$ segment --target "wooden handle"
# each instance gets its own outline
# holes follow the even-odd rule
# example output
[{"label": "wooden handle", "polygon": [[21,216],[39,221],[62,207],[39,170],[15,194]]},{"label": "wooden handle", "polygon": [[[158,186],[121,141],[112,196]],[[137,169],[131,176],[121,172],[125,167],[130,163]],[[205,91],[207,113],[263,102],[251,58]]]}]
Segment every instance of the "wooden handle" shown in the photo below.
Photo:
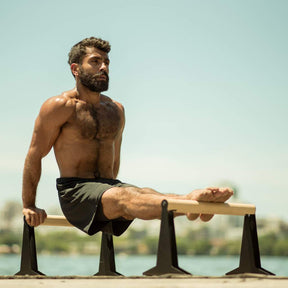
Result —
[{"label": "wooden handle", "polygon": [[[256,210],[255,206],[250,204],[230,203],[220,203],[204,202],[200,202],[192,200],[180,200],[174,199],[172,200],[166,200],[168,204],[168,210],[173,210],[179,213],[193,213],[197,214],[201,213],[206,214],[212,214],[233,215],[238,215],[255,214]],[[51,226],[64,226],[69,227],[73,226],[64,216],[52,215],[48,215],[44,222],[40,225]]]},{"label": "wooden handle", "polygon": [[238,215],[255,214],[256,210],[255,206],[250,204],[230,203],[220,203],[204,202],[200,202],[192,200],[180,200],[175,199],[171,200],[167,200],[168,206],[168,210],[175,210],[175,212],[184,213],[193,213],[197,214],[201,213],[206,214],[212,214],[233,215]]},{"label": "wooden handle", "polygon": [[68,221],[64,216],[52,215],[47,215],[47,217],[43,223],[40,225],[51,226],[65,226],[69,227],[73,226],[72,224],[68,222]]}]

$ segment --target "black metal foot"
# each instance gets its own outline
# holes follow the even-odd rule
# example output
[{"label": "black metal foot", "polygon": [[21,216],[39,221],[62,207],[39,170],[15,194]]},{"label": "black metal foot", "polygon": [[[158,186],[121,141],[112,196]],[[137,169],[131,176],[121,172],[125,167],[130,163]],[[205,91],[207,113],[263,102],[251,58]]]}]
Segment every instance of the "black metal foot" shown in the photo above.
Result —
[{"label": "black metal foot", "polygon": [[247,273],[252,273],[270,275],[276,275],[271,272],[261,267],[261,263],[260,256],[258,240],[257,231],[256,219],[255,215],[245,215],[244,220],[243,232],[242,239],[240,261],[239,267],[225,274],[227,275]]},{"label": "black metal foot", "polygon": [[186,274],[190,275],[190,273],[178,267],[177,268],[173,266],[162,266],[156,265],[156,266],[144,272],[143,275],[150,276],[154,276],[152,275],[158,276],[156,275],[171,274]]},{"label": "black metal foot", "polygon": [[14,275],[46,275],[41,272],[38,269],[37,259],[37,255],[35,239],[34,227],[29,226],[26,221],[24,216],[24,221],[23,234],[22,243],[21,262],[20,271]]},{"label": "black metal foot", "polygon": [[152,275],[173,274],[191,274],[178,266],[178,259],[175,234],[174,221],[173,211],[167,211],[168,204],[165,199],[162,203],[162,211],[160,232],[158,246],[157,259],[157,263],[155,267],[144,272],[143,275],[152,276]]},{"label": "black metal foot", "polygon": [[34,276],[32,275],[36,276],[38,275],[42,276],[46,276],[46,275],[39,271],[35,271],[31,269],[30,270],[26,269],[28,270],[23,270],[21,269],[20,271],[15,274],[15,276],[20,275],[29,275]]},{"label": "black metal foot", "polygon": [[115,264],[115,258],[114,249],[113,238],[112,234],[107,234],[109,233],[102,232],[101,249],[100,255],[99,270],[94,276],[122,276],[122,274],[121,274],[116,271]]}]

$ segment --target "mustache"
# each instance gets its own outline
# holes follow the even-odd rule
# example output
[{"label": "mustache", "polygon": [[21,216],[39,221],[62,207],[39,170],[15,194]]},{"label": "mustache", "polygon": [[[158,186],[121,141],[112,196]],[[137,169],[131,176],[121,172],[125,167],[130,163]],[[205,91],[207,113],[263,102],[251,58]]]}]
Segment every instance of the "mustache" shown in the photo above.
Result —
[{"label": "mustache", "polygon": [[94,77],[96,77],[103,76],[103,75],[107,77],[108,80],[109,78],[108,73],[104,71],[101,72],[94,75]]}]

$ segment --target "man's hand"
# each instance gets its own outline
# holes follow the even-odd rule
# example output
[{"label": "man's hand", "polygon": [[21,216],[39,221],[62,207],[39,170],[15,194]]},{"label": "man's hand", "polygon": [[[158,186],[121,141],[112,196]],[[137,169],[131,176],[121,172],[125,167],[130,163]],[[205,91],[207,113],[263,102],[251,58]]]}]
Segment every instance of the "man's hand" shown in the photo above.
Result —
[{"label": "man's hand", "polygon": [[23,214],[25,217],[26,221],[29,226],[38,226],[43,223],[47,216],[45,210],[37,208],[38,207],[29,207],[23,209]]}]

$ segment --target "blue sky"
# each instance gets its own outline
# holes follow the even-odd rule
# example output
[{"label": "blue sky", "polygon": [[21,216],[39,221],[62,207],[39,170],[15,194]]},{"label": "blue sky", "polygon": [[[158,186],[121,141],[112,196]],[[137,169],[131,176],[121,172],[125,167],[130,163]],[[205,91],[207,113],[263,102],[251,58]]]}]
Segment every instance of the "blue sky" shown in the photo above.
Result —
[{"label": "blue sky", "polygon": [[[1,45],[1,80],[2,104],[0,108],[1,129],[0,164],[1,194],[2,202],[13,199],[21,199],[21,183],[23,164],[30,142],[34,121],[43,102],[48,98],[75,87],[67,62],[67,55],[72,45],[86,37],[94,36],[109,40],[112,45],[110,75],[110,88],[107,95],[121,102],[125,107],[127,120],[122,149],[122,161],[119,179],[140,186],[152,187],[162,192],[183,194],[197,188],[229,182],[236,186],[243,202],[255,203],[259,216],[275,216],[287,219],[288,186],[287,181],[288,167],[287,136],[288,109],[287,52],[288,2],[278,0],[206,1],[182,0],[176,1],[148,0],[72,1],[9,0],[0,2]],[[42,176],[38,191],[37,204],[49,212],[49,208],[58,205],[55,178],[59,176],[52,151],[44,160]]]}]

